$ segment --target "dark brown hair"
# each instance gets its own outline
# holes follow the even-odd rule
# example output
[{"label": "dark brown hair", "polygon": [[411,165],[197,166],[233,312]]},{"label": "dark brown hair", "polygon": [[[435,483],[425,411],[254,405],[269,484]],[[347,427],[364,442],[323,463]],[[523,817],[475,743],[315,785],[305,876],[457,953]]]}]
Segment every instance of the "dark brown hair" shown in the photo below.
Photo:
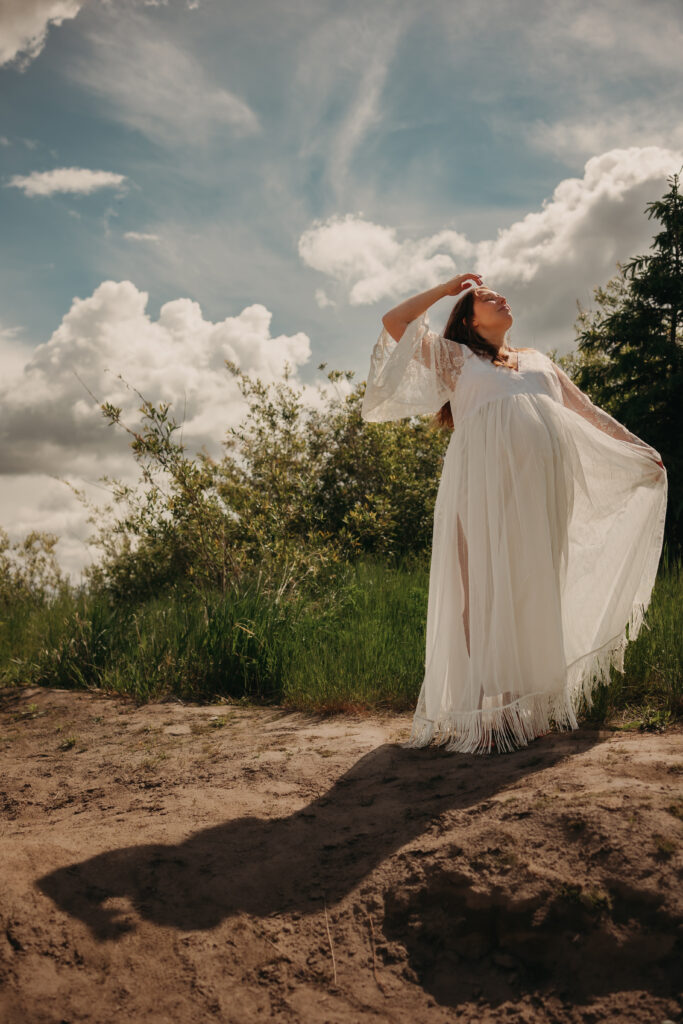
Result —
[{"label": "dark brown hair", "polygon": [[[474,288],[470,288],[463,298],[454,304],[443,332],[442,336],[469,348],[477,355],[488,358],[496,365],[506,365],[498,357],[498,350],[477,332],[471,325],[474,307]],[[450,401],[447,401],[435,415],[432,422],[436,427],[452,430],[454,426]]]}]

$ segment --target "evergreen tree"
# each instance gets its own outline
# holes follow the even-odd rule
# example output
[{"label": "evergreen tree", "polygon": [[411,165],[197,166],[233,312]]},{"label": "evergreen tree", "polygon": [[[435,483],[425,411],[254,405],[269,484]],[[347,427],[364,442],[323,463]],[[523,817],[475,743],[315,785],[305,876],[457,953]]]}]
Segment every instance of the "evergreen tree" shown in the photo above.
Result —
[{"label": "evergreen tree", "polygon": [[604,287],[593,290],[598,310],[588,311],[581,309],[575,327],[578,339],[578,353],[561,361],[564,368],[595,403],[608,411],[632,431],[659,451],[667,471],[669,487],[666,539],[673,549],[683,548],[683,199],[679,190],[679,173],[667,179],[669,190],[660,200],[646,204],[648,219],[653,217],[663,225],[651,244],[652,253],[636,256],[625,264],[617,263],[619,274]]}]

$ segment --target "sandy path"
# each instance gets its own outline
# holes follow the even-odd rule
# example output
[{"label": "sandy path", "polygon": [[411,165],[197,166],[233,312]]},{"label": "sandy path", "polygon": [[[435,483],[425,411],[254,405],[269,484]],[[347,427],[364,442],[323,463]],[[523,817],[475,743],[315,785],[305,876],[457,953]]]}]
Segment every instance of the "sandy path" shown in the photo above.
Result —
[{"label": "sandy path", "polygon": [[661,735],[582,730],[543,737],[521,752],[484,757],[449,754],[442,749],[404,750],[410,716],[313,717],[281,710],[167,703],[142,707],[96,694],[33,689],[0,692],[1,834],[0,1020],[5,1024],[126,1021],[243,1024],[264,1019],[299,1022],[581,1021],[657,1022],[683,1020],[681,990],[683,835],[683,728]]}]

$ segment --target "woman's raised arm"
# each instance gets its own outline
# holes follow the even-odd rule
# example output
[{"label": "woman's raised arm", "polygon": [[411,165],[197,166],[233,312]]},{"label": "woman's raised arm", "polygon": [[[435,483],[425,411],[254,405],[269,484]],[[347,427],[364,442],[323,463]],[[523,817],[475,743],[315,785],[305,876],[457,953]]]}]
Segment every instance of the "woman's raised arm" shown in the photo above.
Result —
[{"label": "woman's raised arm", "polygon": [[482,279],[480,275],[470,273],[458,275],[446,282],[411,297],[394,307],[382,317],[382,322],[387,331],[395,340],[399,341],[407,325],[419,317],[436,302],[448,295],[456,295],[461,292],[466,281],[475,281],[477,285],[481,285]]}]

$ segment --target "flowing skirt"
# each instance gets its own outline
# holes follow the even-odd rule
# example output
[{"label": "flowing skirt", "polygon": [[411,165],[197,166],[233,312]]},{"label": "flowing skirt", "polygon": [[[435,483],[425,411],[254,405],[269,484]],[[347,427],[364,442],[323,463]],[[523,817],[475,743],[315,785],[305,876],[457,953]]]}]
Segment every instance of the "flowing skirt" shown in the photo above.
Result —
[{"label": "flowing skirt", "polygon": [[427,619],[425,674],[407,747],[444,742],[449,750],[476,753],[519,748],[552,727],[575,728],[582,697],[589,707],[593,690],[599,680],[609,682],[609,665],[623,671],[624,647],[638,635],[652,592],[662,548],[667,499],[667,472],[642,451],[605,433],[546,394],[524,392],[488,401],[455,425],[445,457],[435,508]]}]

